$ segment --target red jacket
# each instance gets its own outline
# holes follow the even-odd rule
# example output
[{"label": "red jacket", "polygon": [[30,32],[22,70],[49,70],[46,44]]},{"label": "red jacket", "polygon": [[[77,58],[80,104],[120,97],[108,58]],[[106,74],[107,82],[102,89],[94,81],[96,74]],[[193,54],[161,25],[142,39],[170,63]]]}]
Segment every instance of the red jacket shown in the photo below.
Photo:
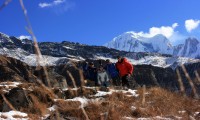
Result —
[{"label": "red jacket", "polygon": [[129,62],[128,61],[126,58],[122,58],[122,61],[121,62],[117,62],[116,65],[117,70],[118,70],[121,77],[128,74],[132,74],[133,70],[133,65]]}]

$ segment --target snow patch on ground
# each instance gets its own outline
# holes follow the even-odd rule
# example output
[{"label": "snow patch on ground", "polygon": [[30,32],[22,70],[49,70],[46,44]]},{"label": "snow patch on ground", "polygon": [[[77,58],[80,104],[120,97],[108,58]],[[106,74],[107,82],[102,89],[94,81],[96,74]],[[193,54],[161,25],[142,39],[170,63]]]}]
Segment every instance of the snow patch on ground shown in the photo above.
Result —
[{"label": "snow patch on ground", "polygon": [[88,103],[89,99],[88,99],[84,97],[76,97],[72,99],[68,99],[65,101],[79,101],[81,104],[80,108],[81,107],[85,107]]},{"label": "snow patch on ground", "polygon": [[3,120],[28,120],[28,115],[25,113],[24,113],[17,111],[10,111],[8,112],[0,112],[0,119]]},{"label": "snow patch on ground", "polygon": [[55,105],[51,106],[53,107],[46,108],[51,112],[55,111],[57,106]]},{"label": "snow patch on ground", "polygon": [[1,82],[0,84],[0,88],[2,86],[7,88],[8,87],[16,87],[21,84],[23,83],[17,82]]},{"label": "snow patch on ground", "polygon": [[107,95],[111,95],[113,93],[111,92],[100,91],[96,91],[98,92],[93,96],[97,97],[106,96]]},{"label": "snow patch on ground", "polygon": [[194,116],[200,115],[200,112],[196,112],[195,111]]},{"label": "snow patch on ground", "polygon": [[97,92],[94,96],[96,97],[100,97],[108,95],[110,95],[114,92],[121,92],[126,94],[127,93],[131,93],[131,95],[126,95],[128,96],[132,97],[130,96],[137,97],[140,95],[135,93],[137,92],[136,91],[138,90],[134,90],[128,89],[127,91],[125,90],[115,90],[111,89],[109,92],[101,91],[97,91]]},{"label": "snow patch on ground", "polygon": [[18,85],[19,85],[23,84],[19,82],[1,82],[0,85],[0,89],[4,90],[2,91],[6,93],[8,92],[12,89],[18,87]]}]

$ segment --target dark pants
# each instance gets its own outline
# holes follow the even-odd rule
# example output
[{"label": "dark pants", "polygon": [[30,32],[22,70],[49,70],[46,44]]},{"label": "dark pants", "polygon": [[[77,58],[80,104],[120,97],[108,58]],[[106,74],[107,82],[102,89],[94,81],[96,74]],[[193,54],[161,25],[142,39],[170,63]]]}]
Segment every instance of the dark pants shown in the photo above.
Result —
[{"label": "dark pants", "polygon": [[125,86],[132,89],[135,87],[136,83],[134,79],[130,76],[126,75],[122,76],[121,80],[122,78],[122,86],[124,87]]},{"label": "dark pants", "polygon": [[112,82],[114,86],[120,86],[121,80],[120,82],[120,77],[118,75],[114,77],[112,77]]}]

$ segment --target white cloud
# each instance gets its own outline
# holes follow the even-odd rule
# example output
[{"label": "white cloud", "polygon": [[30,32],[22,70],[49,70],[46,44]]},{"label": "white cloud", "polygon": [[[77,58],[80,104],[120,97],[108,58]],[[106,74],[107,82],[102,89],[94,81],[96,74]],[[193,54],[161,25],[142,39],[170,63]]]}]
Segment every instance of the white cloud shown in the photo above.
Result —
[{"label": "white cloud", "polygon": [[172,28],[176,29],[174,28],[178,27],[178,23],[175,23],[172,25]]},{"label": "white cloud", "polygon": [[58,15],[66,12],[69,11],[69,10],[74,8],[75,7],[75,3],[70,0],[54,0],[51,2],[46,2],[40,3],[38,4],[40,8],[44,9],[45,8],[51,8],[51,9],[54,13],[58,14]]},{"label": "white cloud", "polygon": [[146,33],[142,31],[138,32],[132,32],[135,36],[139,36],[149,38],[159,34],[165,35],[164,36],[169,39],[172,44],[176,44],[181,43],[185,40],[186,36],[182,34],[175,30],[179,25],[177,24],[179,23],[175,23],[173,24],[170,26],[169,26],[153,27],[149,28],[149,32],[146,32]]},{"label": "white cloud", "polygon": [[191,19],[187,20],[185,22],[185,27],[188,32],[190,32],[198,27],[200,23],[200,20],[196,20]]},{"label": "white cloud", "polygon": [[43,8],[48,7],[50,7],[52,5],[48,3],[39,3],[39,7]]},{"label": "white cloud", "polygon": [[27,39],[29,39],[30,41],[31,37],[31,36],[22,35],[18,37],[20,40]]},{"label": "white cloud", "polygon": [[67,2],[64,0],[53,0],[55,1],[49,3],[43,2],[45,3],[39,3],[39,7],[42,8],[53,7],[61,4]]},{"label": "white cloud", "polygon": [[171,25],[173,26],[166,26],[156,27],[152,27],[149,29],[149,33],[138,32],[143,36],[146,37],[152,37],[158,34],[161,34],[167,37],[168,38],[169,38],[174,34],[176,26],[177,27],[178,27],[178,23],[174,23],[174,24]]}]

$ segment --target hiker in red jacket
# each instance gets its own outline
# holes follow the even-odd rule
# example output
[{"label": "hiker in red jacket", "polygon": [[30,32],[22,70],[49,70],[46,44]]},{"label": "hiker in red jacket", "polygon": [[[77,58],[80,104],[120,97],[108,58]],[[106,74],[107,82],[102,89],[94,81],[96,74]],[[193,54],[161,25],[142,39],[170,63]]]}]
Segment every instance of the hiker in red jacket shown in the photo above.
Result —
[{"label": "hiker in red jacket", "polygon": [[127,59],[120,56],[117,57],[118,61],[116,64],[116,67],[119,72],[119,74],[121,78],[122,82],[122,86],[127,86],[129,88],[133,87],[131,83],[132,83],[131,75],[133,72],[133,66],[130,62],[129,63]]}]

